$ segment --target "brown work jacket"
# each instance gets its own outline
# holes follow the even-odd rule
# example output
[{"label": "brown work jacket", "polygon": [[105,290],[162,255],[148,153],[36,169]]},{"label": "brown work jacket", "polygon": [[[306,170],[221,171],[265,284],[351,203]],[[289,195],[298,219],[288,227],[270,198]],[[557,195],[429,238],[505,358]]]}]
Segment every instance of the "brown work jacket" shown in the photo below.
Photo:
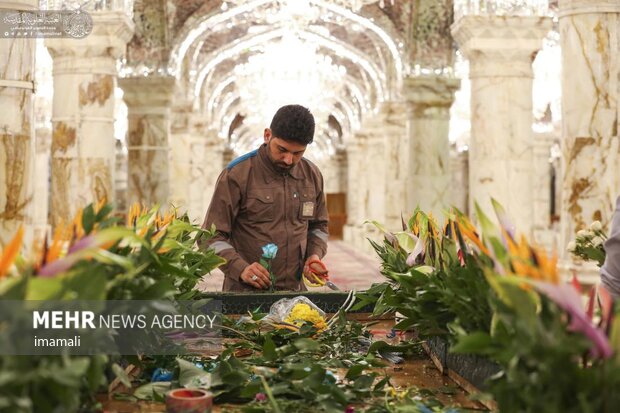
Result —
[{"label": "brown work jacket", "polygon": [[264,143],[260,148],[233,160],[219,176],[212,199],[202,228],[209,229],[214,224],[217,231],[216,236],[205,243],[228,262],[222,267],[225,276],[223,291],[259,291],[253,287],[240,281],[240,275],[245,267],[254,262],[259,262],[262,255],[262,247],[270,243],[276,244],[278,248],[276,256],[271,263],[271,268],[276,278],[276,289],[299,291],[306,289],[301,277],[305,258],[315,254],[321,258],[326,254],[328,233],[328,217],[323,189],[323,178],[318,168],[312,163],[304,158],[286,174],[276,170],[268,156],[267,147]]}]

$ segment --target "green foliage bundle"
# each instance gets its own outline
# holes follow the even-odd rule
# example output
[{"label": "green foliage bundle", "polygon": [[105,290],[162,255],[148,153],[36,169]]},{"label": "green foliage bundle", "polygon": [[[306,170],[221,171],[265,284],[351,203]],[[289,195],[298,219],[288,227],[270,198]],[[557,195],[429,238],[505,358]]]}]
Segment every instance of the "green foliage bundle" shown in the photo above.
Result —
[{"label": "green foliage bundle", "polygon": [[[192,299],[196,293],[194,287],[199,279],[224,262],[211,251],[201,251],[195,244],[213,235],[211,231],[206,231],[190,223],[188,215],[178,216],[173,212],[161,216],[155,207],[149,211],[133,206],[126,226],[120,219],[111,215],[112,205],[91,205],[79,212],[71,225],[58,227],[51,242],[45,241],[33,258],[27,259],[11,252],[19,250],[19,233],[15,238],[15,242],[6,248],[2,262],[6,263],[9,252],[15,264],[13,273],[0,279],[0,300],[125,300]],[[107,381],[105,370],[110,358],[104,355],[86,357],[68,356],[0,356],[0,412],[29,413],[97,411],[94,395]]]}]

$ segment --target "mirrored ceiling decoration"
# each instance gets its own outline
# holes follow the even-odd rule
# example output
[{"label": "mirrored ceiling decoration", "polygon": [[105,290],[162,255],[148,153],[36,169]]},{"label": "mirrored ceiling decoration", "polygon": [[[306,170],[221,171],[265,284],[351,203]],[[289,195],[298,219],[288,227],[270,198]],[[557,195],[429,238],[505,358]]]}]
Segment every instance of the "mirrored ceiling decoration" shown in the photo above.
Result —
[{"label": "mirrored ceiling decoration", "polygon": [[[386,6],[386,4],[394,5],[394,0],[330,0],[330,2],[341,6],[356,12],[360,10],[362,7],[373,4],[378,4],[382,8]],[[294,7],[301,11],[307,11],[307,1],[301,0],[294,1],[286,0],[279,0],[283,3],[288,3],[290,7]],[[243,4],[246,0],[229,0],[224,2],[225,6],[223,7],[227,7],[227,3],[238,4],[236,5]]]},{"label": "mirrored ceiling decoration", "polygon": [[110,11],[126,13],[129,18],[133,18],[134,0],[40,0],[39,3],[40,8],[44,10],[79,10],[79,9],[91,12],[96,11]]},{"label": "mirrored ceiling decoration", "polygon": [[454,8],[455,18],[457,19],[465,15],[496,15],[500,16],[507,15],[534,16],[543,16],[548,14],[549,10],[549,0],[486,0],[482,1],[478,0],[454,0]]},{"label": "mirrored ceiling decoration", "polygon": [[289,32],[277,41],[264,45],[263,52],[251,55],[247,62],[236,66],[234,70],[237,85],[246,113],[245,121],[259,138],[267,120],[271,118],[278,108],[284,105],[300,101],[311,110],[317,120],[317,133],[323,134],[323,129],[327,128],[327,121],[336,98],[342,92],[346,75],[346,67],[333,64],[331,56],[319,53],[317,44],[302,40],[295,32]]},{"label": "mirrored ceiling decoration", "polygon": [[[404,68],[402,59],[404,43],[395,30],[377,25],[373,20],[352,11],[371,3],[378,7],[392,5],[368,1],[356,6],[340,1],[298,0],[225,1],[218,10],[190,18],[191,23],[180,29],[171,50],[169,66],[187,92],[186,100],[193,102],[193,111],[203,113],[223,139],[228,139],[238,154],[250,149],[261,139],[263,127],[267,126],[277,107],[287,103],[300,103],[309,107],[317,118],[316,148],[322,148],[322,155],[329,155],[358,129],[363,116],[377,110],[382,101],[397,97]],[[340,132],[336,135],[327,124],[330,114],[339,123]],[[244,123],[231,130],[231,124],[241,114]]]}]

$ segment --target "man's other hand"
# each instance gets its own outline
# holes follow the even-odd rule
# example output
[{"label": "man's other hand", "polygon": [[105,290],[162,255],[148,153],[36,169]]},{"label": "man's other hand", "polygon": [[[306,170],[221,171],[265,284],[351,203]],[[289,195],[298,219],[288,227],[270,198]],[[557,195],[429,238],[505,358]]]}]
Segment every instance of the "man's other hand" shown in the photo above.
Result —
[{"label": "man's other hand", "polygon": [[316,281],[310,274],[310,270],[319,275],[322,275],[328,272],[320,264],[316,263],[310,265],[309,263],[313,261],[321,261],[318,255],[314,254],[307,258],[304,265],[303,274],[311,283],[316,283]]},{"label": "man's other hand", "polygon": [[267,289],[271,284],[270,276],[268,271],[262,265],[257,262],[254,262],[246,267],[243,271],[240,276],[241,281],[246,284],[250,285],[258,289]]}]

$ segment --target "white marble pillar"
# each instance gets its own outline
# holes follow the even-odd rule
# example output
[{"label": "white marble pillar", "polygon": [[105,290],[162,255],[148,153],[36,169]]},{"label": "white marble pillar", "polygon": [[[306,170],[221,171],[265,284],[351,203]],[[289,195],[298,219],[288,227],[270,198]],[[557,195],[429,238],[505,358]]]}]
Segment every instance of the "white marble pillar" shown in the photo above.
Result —
[{"label": "white marble pillar", "polygon": [[455,207],[465,214],[469,215],[468,205],[469,193],[469,151],[464,151],[458,152],[454,146],[450,152],[450,192],[449,201],[450,205]]},{"label": "white marble pillar", "polygon": [[133,22],[122,12],[91,11],[93,22],[93,32],[81,39],[67,38],[47,39],[45,43],[53,59],[54,93],[52,123],[52,198],[51,207],[52,223],[66,222],[74,216],[77,209],[104,198],[109,202],[114,200],[115,143],[114,132],[114,92],[117,82],[117,60],[124,55],[127,43],[133,34]]},{"label": "white marble pillar", "polygon": [[597,219],[608,229],[616,199],[620,194],[619,122],[620,114],[620,2],[616,0],[559,0],[559,20],[562,55],[562,161],[563,180],[562,185],[559,251],[564,259],[569,258],[565,246],[575,237],[576,232]]},{"label": "white marble pillar", "polygon": [[202,224],[212,196],[218,176],[223,170],[223,163],[224,142],[218,135],[216,130],[209,128],[205,121],[205,116],[201,114],[194,114],[182,106],[175,114],[174,128],[171,137],[172,160],[171,167],[171,203],[180,208],[181,212],[187,212],[192,221]]},{"label": "white marble pillar", "polygon": [[222,168],[226,167],[230,162],[236,158],[236,157],[242,155],[236,155],[233,150],[229,147],[225,145],[222,155]]},{"label": "white marble pillar", "polygon": [[36,129],[35,144],[35,175],[33,204],[33,217],[34,239],[41,240],[45,235],[50,233],[50,226],[48,222],[50,194],[50,169],[51,129],[47,127],[40,127]]},{"label": "white marble pillar", "polygon": [[[170,195],[170,159],[171,107],[174,94],[175,81],[174,77],[150,76],[125,78],[119,80],[119,86],[124,90],[124,99],[128,108],[128,124],[127,139],[128,161],[127,201],[130,206],[136,202],[150,206],[158,204],[166,209]],[[174,145],[181,145],[179,141]]]},{"label": "white marble pillar", "polygon": [[347,154],[347,192],[346,196],[347,212],[347,222],[343,229],[343,240],[353,246],[358,247],[362,245],[360,238],[362,238],[362,225],[365,219],[363,207],[365,204],[364,200],[366,181],[366,176],[363,172],[363,145],[361,137],[356,133],[353,138],[352,142],[348,143],[346,148]]},{"label": "white marble pillar", "polygon": [[385,192],[383,216],[384,216],[382,223],[391,231],[402,231],[402,216],[407,220],[412,211],[406,203],[407,192],[409,188],[410,181],[408,179],[410,154],[407,150],[409,143],[410,136],[408,132],[408,105],[404,102],[397,102],[392,101],[383,103],[380,110],[377,127],[374,132],[378,135],[383,134],[382,141],[384,149],[383,159],[384,167],[384,184]]},{"label": "white marble pillar", "polygon": [[451,190],[449,128],[450,108],[454,100],[454,94],[460,84],[460,80],[441,76],[418,76],[405,79],[405,97],[409,104],[408,131],[409,169],[407,175],[407,210],[411,212],[419,205],[424,212],[432,212],[435,217],[441,219],[443,212],[451,203]]},{"label": "white marble pillar", "polygon": [[551,165],[550,161],[551,155],[551,148],[556,139],[553,133],[535,133],[533,151],[534,165],[533,172],[537,190],[533,192],[534,209],[533,222],[533,231],[534,241],[550,250],[554,247],[554,233],[551,229]]},{"label": "white marble pillar", "polygon": [[367,238],[378,241],[382,238],[374,226],[362,223],[371,220],[377,221],[390,231],[398,231],[402,230],[401,214],[406,217],[411,211],[406,210],[405,201],[408,152],[402,149],[407,147],[406,106],[405,102],[384,102],[378,113],[366,119],[359,131],[355,134],[353,142],[347,146],[347,164],[348,168],[347,191],[347,223],[344,230],[344,240],[363,251],[374,252]]},{"label": "white marble pillar", "polygon": [[[32,240],[34,169],[35,146],[33,101],[34,79],[35,38],[0,38],[0,211],[0,248],[10,241],[21,225],[26,231],[26,245],[30,245]],[[38,2],[31,0],[19,0],[9,3],[13,10],[36,10]]]},{"label": "white marble pillar", "polygon": [[194,139],[194,144],[197,153],[199,147],[202,151],[202,157],[195,157],[192,162],[192,186],[190,204],[191,216],[197,218],[201,223],[210,204],[217,180],[223,169],[221,166],[223,162],[224,141],[218,135],[216,130],[208,129],[204,135],[197,135]]},{"label": "white marble pillar", "polygon": [[470,177],[470,211],[473,211],[473,202],[477,202],[489,216],[495,217],[490,199],[495,198],[504,206],[520,232],[531,236],[533,211],[532,152],[533,137],[532,126],[532,59],[542,45],[542,40],[551,27],[551,19],[543,17],[502,16],[463,16],[452,25],[452,34],[470,63],[471,95],[471,138],[469,163]]},{"label": "white marble pillar", "polygon": [[346,149],[338,148],[334,156],[337,170],[336,178],[337,182],[337,192],[342,193],[347,193],[347,163],[348,165]]},{"label": "white marble pillar", "polygon": [[130,205],[128,205],[127,200],[128,166],[128,152],[124,141],[116,140],[115,150],[116,148],[115,175],[115,194],[116,198],[115,202],[116,210],[122,213],[128,211]]}]

